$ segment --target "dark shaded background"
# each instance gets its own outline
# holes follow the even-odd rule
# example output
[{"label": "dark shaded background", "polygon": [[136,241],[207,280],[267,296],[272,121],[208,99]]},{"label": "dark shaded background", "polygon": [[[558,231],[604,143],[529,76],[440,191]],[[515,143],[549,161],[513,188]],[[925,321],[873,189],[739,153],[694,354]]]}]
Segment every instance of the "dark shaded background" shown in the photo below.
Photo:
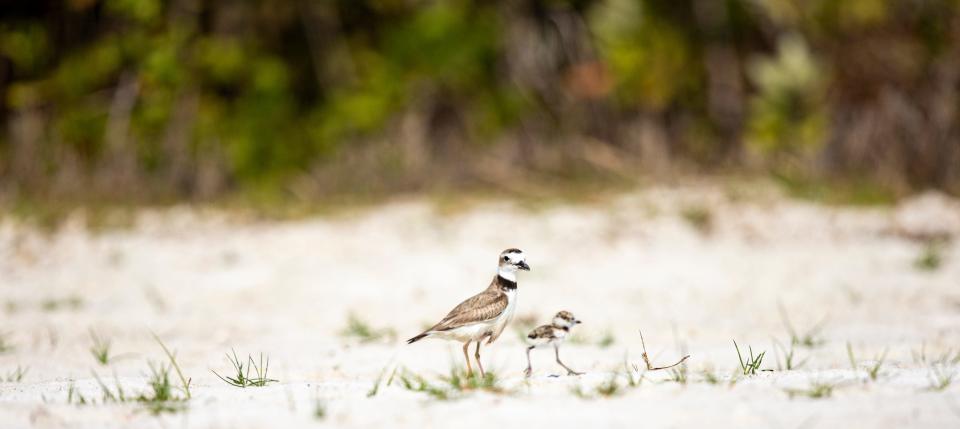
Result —
[{"label": "dark shaded background", "polygon": [[230,195],[252,194],[311,200],[342,193],[381,194],[435,189],[512,188],[527,182],[614,181],[703,172],[731,172],[770,176],[801,190],[809,183],[855,183],[896,195],[930,187],[960,193],[960,144],[958,138],[960,19],[955,0],[530,0],[500,1],[330,0],[114,0],[0,1],[0,200],[127,201],[212,200]]}]

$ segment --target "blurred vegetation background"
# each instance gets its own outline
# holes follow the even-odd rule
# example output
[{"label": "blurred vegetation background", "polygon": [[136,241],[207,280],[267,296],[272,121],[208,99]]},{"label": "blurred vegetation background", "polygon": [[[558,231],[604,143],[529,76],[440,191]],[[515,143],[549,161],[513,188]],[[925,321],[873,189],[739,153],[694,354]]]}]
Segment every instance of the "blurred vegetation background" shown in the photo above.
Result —
[{"label": "blurred vegetation background", "polygon": [[209,201],[240,194],[314,200],[341,194],[373,194],[479,188],[515,190],[546,181],[621,180],[701,172],[769,175],[802,188],[804,183],[863,183],[898,195],[929,187],[960,194],[960,97],[960,0],[475,0],[0,0],[0,200],[159,202],[180,200]]}]

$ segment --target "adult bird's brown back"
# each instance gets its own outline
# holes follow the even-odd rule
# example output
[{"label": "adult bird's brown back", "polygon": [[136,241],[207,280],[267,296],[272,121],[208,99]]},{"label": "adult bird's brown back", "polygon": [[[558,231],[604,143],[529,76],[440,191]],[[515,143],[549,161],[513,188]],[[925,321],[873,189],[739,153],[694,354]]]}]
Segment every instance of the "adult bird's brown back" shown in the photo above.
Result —
[{"label": "adult bird's brown back", "polygon": [[467,349],[472,341],[477,343],[475,355],[481,376],[485,375],[480,360],[480,342],[486,339],[488,345],[499,337],[513,316],[516,305],[517,284],[516,272],[520,270],[528,271],[530,267],[526,264],[524,253],[518,249],[512,248],[502,251],[498,259],[498,271],[488,287],[482,292],[467,299],[455,307],[440,321],[422,333],[409,339],[406,343],[411,344],[425,338],[432,337],[462,342],[469,376],[473,375]]}]

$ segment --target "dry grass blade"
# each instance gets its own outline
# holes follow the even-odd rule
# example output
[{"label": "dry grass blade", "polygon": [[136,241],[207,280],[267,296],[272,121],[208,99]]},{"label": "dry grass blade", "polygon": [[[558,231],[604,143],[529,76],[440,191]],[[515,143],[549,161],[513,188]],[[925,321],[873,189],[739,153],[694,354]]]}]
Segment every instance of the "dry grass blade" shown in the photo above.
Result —
[{"label": "dry grass blade", "polygon": [[653,371],[667,369],[675,367],[685,362],[691,355],[687,355],[683,356],[680,360],[675,363],[670,365],[657,367],[652,364],[649,358],[645,344],[645,341],[641,331],[639,331],[641,339],[641,342],[643,349],[642,357],[646,365],[646,369],[649,371]]}]

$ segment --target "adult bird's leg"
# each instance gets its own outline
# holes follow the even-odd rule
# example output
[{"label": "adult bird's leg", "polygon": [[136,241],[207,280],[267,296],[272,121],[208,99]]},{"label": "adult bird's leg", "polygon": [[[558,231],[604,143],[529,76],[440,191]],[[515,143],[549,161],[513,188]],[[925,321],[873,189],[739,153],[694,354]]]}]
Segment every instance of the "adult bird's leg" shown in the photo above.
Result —
[{"label": "adult bird's leg", "polygon": [[481,379],[485,378],[485,373],[481,363],[480,352],[480,348],[482,340],[481,341],[477,341],[476,346],[476,350],[475,354],[476,362],[478,366],[480,373]]},{"label": "adult bird's leg", "polygon": [[556,346],[554,346],[555,350],[556,362],[568,371],[568,375],[582,375],[582,373],[574,371],[568,367],[560,360],[559,355],[559,348]]},{"label": "adult bird's leg", "polygon": [[532,367],[531,363],[530,352],[536,347],[534,346],[529,346],[526,350],[526,354],[528,362],[528,366],[524,372],[526,377],[530,377],[532,373]]},{"label": "adult bird's leg", "polygon": [[469,358],[468,350],[470,343],[469,341],[465,343],[463,347],[463,351],[467,366],[467,378],[471,378],[472,376],[472,370]]}]

